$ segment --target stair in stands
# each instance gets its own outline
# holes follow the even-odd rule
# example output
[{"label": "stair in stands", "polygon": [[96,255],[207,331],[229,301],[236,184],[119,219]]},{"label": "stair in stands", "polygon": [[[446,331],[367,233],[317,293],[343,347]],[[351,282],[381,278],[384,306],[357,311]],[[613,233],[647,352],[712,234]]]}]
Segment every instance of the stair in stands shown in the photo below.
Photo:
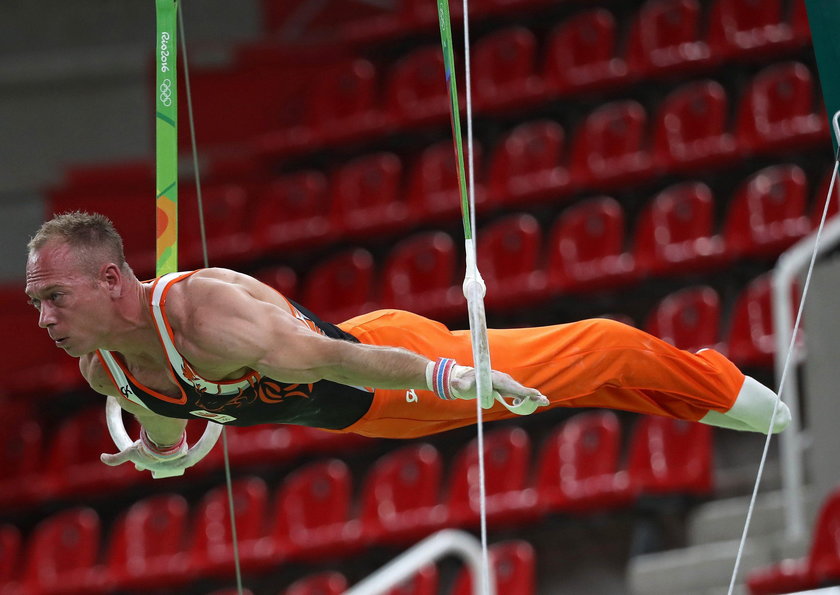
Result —
[{"label": "stair in stands", "polygon": [[[746,496],[715,500],[698,507],[689,519],[687,547],[679,549],[636,556],[629,563],[627,575],[628,592],[632,595],[714,595],[726,593],[737,552],[750,497]],[[783,558],[804,556],[808,550],[810,537],[793,544],[784,539],[783,501],[781,492],[771,491],[759,494],[740,566],[735,594],[747,594],[743,578],[753,569],[761,567]],[[807,518],[812,519],[815,504],[806,491]]]}]

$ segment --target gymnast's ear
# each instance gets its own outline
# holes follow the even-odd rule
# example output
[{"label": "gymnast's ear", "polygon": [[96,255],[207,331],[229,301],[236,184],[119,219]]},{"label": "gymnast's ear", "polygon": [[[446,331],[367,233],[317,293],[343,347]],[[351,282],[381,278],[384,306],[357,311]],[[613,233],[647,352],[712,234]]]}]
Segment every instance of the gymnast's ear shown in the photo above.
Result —
[{"label": "gymnast's ear", "polygon": [[121,295],[124,289],[125,278],[122,271],[118,265],[114,263],[106,263],[101,267],[99,281],[105,284],[106,287],[111,294],[117,296]]}]

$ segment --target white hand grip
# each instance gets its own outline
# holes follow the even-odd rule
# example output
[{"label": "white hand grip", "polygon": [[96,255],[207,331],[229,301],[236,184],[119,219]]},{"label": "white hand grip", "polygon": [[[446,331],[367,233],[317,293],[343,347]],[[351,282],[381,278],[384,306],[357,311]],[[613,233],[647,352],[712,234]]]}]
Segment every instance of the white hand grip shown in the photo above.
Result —
[{"label": "white hand grip", "polygon": [[528,415],[534,412],[540,405],[536,402],[529,399],[521,400],[518,398],[514,399],[513,404],[508,404],[504,398],[497,394],[496,395],[496,400],[503,404],[508,410],[517,415]]},{"label": "white hand grip", "polygon": [[[171,477],[183,475],[184,470],[200,461],[203,457],[207,455],[216,443],[222,430],[222,425],[208,422],[207,426],[201,438],[187,452],[184,457],[178,460],[178,466],[171,469],[156,471],[151,474],[155,478]],[[122,418],[122,409],[115,397],[108,396],[106,406],[106,418],[109,431],[116,446],[121,451],[132,445],[134,441],[128,436]]]}]

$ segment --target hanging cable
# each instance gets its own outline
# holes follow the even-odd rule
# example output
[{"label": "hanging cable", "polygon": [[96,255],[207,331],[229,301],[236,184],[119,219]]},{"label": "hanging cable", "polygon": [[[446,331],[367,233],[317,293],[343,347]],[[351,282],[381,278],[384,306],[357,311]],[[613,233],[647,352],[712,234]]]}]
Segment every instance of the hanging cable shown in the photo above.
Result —
[{"label": "hanging cable", "polygon": [[483,409],[492,407],[494,400],[492,388],[491,368],[486,319],[483,300],[486,289],[477,266],[477,253],[474,233],[475,221],[474,165],[472,140],[472,122],[469,57],[468,3],[464,0],[464,28],[465,78],[468,137],[469,193],[464,168],[464,154],[461,135],[460,118],[448,0],[437,0],[446,79],[448,84],[453,142],[455,151],[465,241],[466,271],[463,287],[468,307],[474,368],[476,373],[476,387],[478,478],[482,556],[481,591],[485,594],[489,592],[489,560],[487,539],[483,420]]},{"label": "hanging cable", "polygon": [[836,153],[833,171],[820,222],[815,237],[813,250],[806,275],[790,340],[785,357],[777,395],[777,401],[770,419],[768,430],[756,478],[751,495],[744,527],[741,536],[727,594],[733,595],[736,580],[755,506],[759,487],[767,458],[777,411],[786,382],[796,344],[798,331],[814,268],[819,249],[821,238],[838,173],[838,166],[840,166],[840,154]]},{"label": "hanging cable", "polygon": [[[182,7],[179,2],[178,7],[178,23],[184,74],[185,91],[186,95],[193,164],[203,260],[204,267],[208,269],[209,263],[203,205],[203,201],[194,118],[187,54],[187,47],[184,29],[184,23]],[[237,591],[239,595],[243,594],[241,570],[236,523],[234,497],[233,492],[226,427],[222,426],[222,443],[226,485],[229,507],[231,537],[234,559]]]}]

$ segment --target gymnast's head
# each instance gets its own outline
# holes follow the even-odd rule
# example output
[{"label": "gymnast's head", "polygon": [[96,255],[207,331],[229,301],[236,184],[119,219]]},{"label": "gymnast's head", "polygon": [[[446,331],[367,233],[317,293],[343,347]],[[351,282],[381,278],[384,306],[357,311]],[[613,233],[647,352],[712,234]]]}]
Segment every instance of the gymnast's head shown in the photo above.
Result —
[{"label": "gymnast's head", "polygon": [[78,356],[98,348],[97,343],[107,334],[120,310],[119,304],[140,286],[125,260],[122,239],[110,220],[105,216],[77,211],[58,215],[42,224],[29,243],[26,270],[26,292],[31,302],[39,312],[39,325],[47,329],[52,339],[69,353]]}]

